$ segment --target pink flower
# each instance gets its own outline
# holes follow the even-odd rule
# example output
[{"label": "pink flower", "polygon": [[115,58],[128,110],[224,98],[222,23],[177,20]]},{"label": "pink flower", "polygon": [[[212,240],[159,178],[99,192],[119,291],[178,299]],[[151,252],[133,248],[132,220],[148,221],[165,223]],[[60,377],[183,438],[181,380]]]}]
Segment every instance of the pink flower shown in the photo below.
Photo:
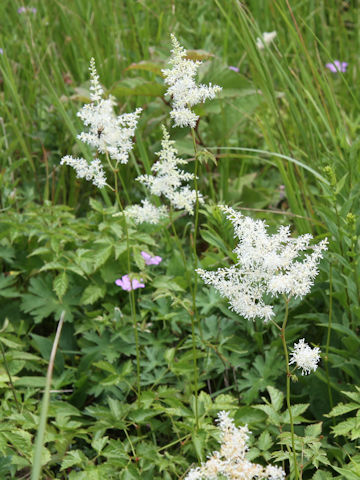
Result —
[{"label": "pink flower", "polygon": [[162,257],[158,256],[155,256],[153,257],[148,253],[144,251],[142,251],[141,254],[145,261],[145,264],[148,265],[157,265],[162,261]]},{"label": "pink flower", "polygon": [[343,73],[346,72],[346,71],[348,64],[347,62],[341,62],[338,60],[336,60],[332,63],[328,63],[325,65],[330,71],[334,73],[341,72]]},{"label": "pink flower", "polygon": [[239,68],[235,66],[228,66],[229,69],[233,71],[238,73],[239,72]]},{"label": "pink flower", "polygon": [[130,280],[130,279],[129,275],[124,275],[121,279],[117,279],[115,282],[116,285],[121,287],[123,290],[128,291],[135,290],[139,288],[144,288],[146,284],[141,283],[139,283],[143,281],[140,278],[140,282],[136,279]]}]

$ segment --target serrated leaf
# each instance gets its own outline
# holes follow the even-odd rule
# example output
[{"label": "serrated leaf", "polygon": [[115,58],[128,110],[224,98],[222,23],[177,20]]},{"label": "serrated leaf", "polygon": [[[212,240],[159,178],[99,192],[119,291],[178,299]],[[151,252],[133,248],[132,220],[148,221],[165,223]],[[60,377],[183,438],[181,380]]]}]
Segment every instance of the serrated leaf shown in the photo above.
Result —
[{"label": "serrated leaf", "polygon": [[98,299],[103,297],[105,293],[105,287],[103,287],[96,285],[89,285],[84,291],[81,298],[80,303],[86,305],[92,304],[96,302]]},{"label": "serrated leaf", "polygon": [[61,464],[61,468],[60,469],[61,471],[66,469],[70,467],[77,466],[81,467],[82,466],[87,462],[87,459],[83,452],[79,450],[72,450],[67,453]]},{"label": "serrated leaf", "polygon": [[258,439],[257,444],[258,448],[263,451],[267,451],[272,447],[273,443],[270,433],[268,431],[264,431],[260,436]]},{"label": "serrated leaf", "polygon": [[341,402],[337,405],[326,415],[324,416],[330,417],[334,417],[345,414],[356,409],[360,409],[360,404],[351,402],[347,404]]},{"label": "serrated leaf", "polygon": [[15,386],[20,386],[32,388],[44,388],[46,383],[46,379],[45,377],[33,376],[22,376],[22,377],[18,379],[14,382]]},{"label": "serrated leaf", "polygon": [[282,392],[271,386],[268,386],[267,389],[269,393],[271,399],[271,403],[276,411],[280,411],[282,407],[284,399],[284,396]]},{"label": "serrated leaf", "polygon": [[93,271],[95,271],[107,261],[111,255],[113,251],[113,246],[107,244],[107,245],[93,252],[93,257],[94,261],[93,266]]},{"label": "serrated leaf", "polygon": [[68,275],[67,277],[66,271],[62,271],[57,277],[56,276],[53,282],[53,289],[57,295],[59,299],[62,299],[68,288],[69,282]]},{"label": "serrated leaf", "polygon": [[305,429],[305,436],[312,437],[318,437],[321,435],[322,429],[322,422],[320,422],[310,425],[308,425]]},{"label": "serrated leaf", "polygon": [[192,442],[194,446],[198,460],[202,462],[204,459],[204,452],[206,448],[206,431],[200,429],[192,433]]}]

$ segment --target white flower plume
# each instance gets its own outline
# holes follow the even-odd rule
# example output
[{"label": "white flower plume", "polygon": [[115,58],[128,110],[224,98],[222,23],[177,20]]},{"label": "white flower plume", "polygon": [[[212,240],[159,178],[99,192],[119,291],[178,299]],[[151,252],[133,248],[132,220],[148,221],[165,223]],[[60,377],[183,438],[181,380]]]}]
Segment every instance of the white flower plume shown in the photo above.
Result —
[{"label": "white flower plume", "polygon": [[296,367],[302,369],[302,375],[306,375],[311,373],[311,371],[316,371],[320,357],[320,350],[318,347],[312,348],[305,342],[305,339],[301,339],[299,342],[294,344],[294,347],[289,364],[290,365],[295,363]]},{"label": "white flower plume", "polygon": [[[157,175],[142,175],[136,179],[148,188],[153,195],[159,196],[164,195],[175,209],[185,209],[188,213],[193,214],[193,210],[196,199],[196,194],[195,190],[191,190],[187,185],[183,186],[182,183],[194,179],[194,175],[180,169],[177,165],[182,165],[188,162],[177,157],[177,151],[174,145],[175,142],[171,140],[169,134],[163,125],[163,138],[161,143],[162,147],[161,151],[156,154],[160,159],[154,163],[151,170]],[[198,198],[201,203],[204,200],[198,192]]]},{"label": "white flower plume", "polygon": [[[134,113],[127,113],[117,116],[114,114],[114,100],[110,97],[106,99],[102,97],[104,92],[99,80],[93,57],[90,63],[90,96],[91,102],[83,106],[77,114],[88,128],[88,132],[81,132],[77,137],[83,142],[88,144],[100,153],[106,154],[117,163],[127,164],[128,160],[129,154],[133,146],[132,137],[134,136],[139,116],[141,112],[141,108],[136,109]],[[61,164],[66,164],[72,166],[76,171],[78,177],[84,177],[92,180],[95,185],[101,188],[106,184],[105,174],[103,168],[99,169],[93,168],[91,166],[95,160],[90,163],[88,167],[93,174],[85,174],[87,162],[84,158],[74,158],[68,155],[62,159]],[[95,172],[101,172],[101,175],[98,177]],[[98,165],[99,160],[96,159],[96,168]]]},{"label": "white flower plume", "polygon": [[164,206],[157,207],[149,202],[148,200],[142,200],[142,206],[138,205],[134,205],[130,206],[125,209],[125,213],[128,217],[133,219],[136,224],[148,223],[153,224],[157,224],[164,218],[168,215],[166,207]]},{"label": "white flower plume", "polygon": [[170,115],[174,121],[174,126],[178,126],[182,127],[189,126],[194,128],[199,117],[189,108],[201,102],[205,102],[206,99],[213,99],[222,88],[216,85],[197,85],[195,79],[199,66],[202,62],[186,59],[186,51],[179,43],[172,33],[171,38],[173,49],[171,50],[172,55],[169,61],[173,68],[161,70],[165,78],[165,82],[169,87],[166,93],[171,96],[173,100],[172,105],[173,108]]},{"label": "white flower plume", "polygon": [[[284,293],[289,297],[301,297],[309,293],[314,280],[318,273],[318,264],[323,255],[322,251],[327,249],[327,239],[323,240],[318,245],[310,246],[311,235],[307,234],[291,239],[289,227],[281,226],[276,234],[268,235],[266,222],[247,217],[229,207],[223,206],[221,208],[233,224],[235,236],[240,242],[234,250],[237,256],[238,262],[234,265],[227,268],[221,268],[216,271],[196,270],[206,283],[214,286],[222,296],[228,298],[232,309],[247,319],[261,318],[268,322],[274,314],[272,306],[265,303],[264,297],[267,293],[276,296]],[[307,250],[312,250],[311,254],[303,254]],[[302,261],[298,258],[301,254]]]},{"label": "white flower plume", "polygon": [[209,456],[207,461],[200,466],[190,470],[184,480],[213,480],[223,478],[230,480],[285,480],[285,473],[282,468],[270,465],[266,467],[251,462],[245,458],[248,448],[247,444],[250,432],[246,426],[237,428],[227,412],[219,412],[217,421],[221,432],[221,444],[220,449]]},{"label": "white flower plume", "polygon": [[256,45],[259,50],[263,50],[265,47],[266,46],[270,45],[273,42],[277,35],[277,32],[275,31],[271,32],[265,32],[263,33],[261,39],[259,36],[256,41]]},{"label": "white flower plume", "polygon": [[62,158],[60,164],[63,165],[65,164],[74,168],[76,172],[77,178],[84,178],[89,181],[91,181],[96,186],[101,189],[106,185],[106,180],[105,173],[103,169],[102,165],[99,159],[95,158],[89,164],[85,159],[81,158],[75,158],[71,156],[67,155]]}]

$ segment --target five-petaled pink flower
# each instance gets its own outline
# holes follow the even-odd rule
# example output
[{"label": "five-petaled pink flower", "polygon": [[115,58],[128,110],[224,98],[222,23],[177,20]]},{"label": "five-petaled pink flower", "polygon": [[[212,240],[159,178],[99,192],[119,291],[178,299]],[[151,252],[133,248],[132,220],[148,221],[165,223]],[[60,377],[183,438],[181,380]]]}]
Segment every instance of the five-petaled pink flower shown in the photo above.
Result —
[{"label": "five-petaled pink flower", "polygon": [[347,62],[341,62],[338,60],[336,60],[332,63],[328,63],[325,65],[330,71],[334,73],[341,72],[343,73],[346,72],[346,71],[348,64]]},{"label": "five-petaled pink flower", "polygon": [[129,275],[124,275],[121,279],[117,279],[115,282],[116,285],[121,287],[123,290],[128,291],[135,290],[139,288],[144,288],[146,284],[142,283],[142,279],[140,279],[140,283],[137,279],[130,280],[130,279]]},{"label": "five-petaled pink flower", "polygon": [[145,261],[145,264],[148,265],[157,265],[162,261],[162,257],[158,256],[155,256],[153,257],[148,253],[144,251],[141,251],[141,254]]}]

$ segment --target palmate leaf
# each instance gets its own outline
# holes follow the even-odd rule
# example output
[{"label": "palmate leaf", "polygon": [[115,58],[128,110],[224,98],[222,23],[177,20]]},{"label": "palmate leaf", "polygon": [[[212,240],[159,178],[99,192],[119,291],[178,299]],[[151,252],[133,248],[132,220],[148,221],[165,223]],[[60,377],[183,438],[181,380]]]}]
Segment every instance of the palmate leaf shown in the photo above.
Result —
[{"label": "palmate leaf", "polygon": [[272,385],[277,378],[283,373],[283,360],[278,354],[277,350],[274,349],[265,353],[265,358],[260,355],[256,357],[252,367],[249,371],[243,372],[243,379],[238,380],[238,386],[241,391],[246,391],[243,395],[243,400],[248,404],[258,397],[260,392],[264,391],[268,385]]},{"label": "palmate leaf", "polygon": [[30,281],[29,292],[22,295],[21,310],[33,316],[36,323],[40,322],[45,318],[52,316],[56,319],[59,319],[62,311],[65,310],[66,313],[65,318],[66,321],[72,321],[75,307],[79,305],[80,287],[72,287],[64,296],[60,302],[56,294],[53,290],[52,277],[48,275],[43,277],[32,278]]},{"label": "palmate leaf", "polygon": [[14,288],[14,285],[16,281],[16,277],[14,276],[6,276],[2,273],[1,275],[0,273],[0,297],[2,297],[11,298],[20,296],[19,292]]}]

